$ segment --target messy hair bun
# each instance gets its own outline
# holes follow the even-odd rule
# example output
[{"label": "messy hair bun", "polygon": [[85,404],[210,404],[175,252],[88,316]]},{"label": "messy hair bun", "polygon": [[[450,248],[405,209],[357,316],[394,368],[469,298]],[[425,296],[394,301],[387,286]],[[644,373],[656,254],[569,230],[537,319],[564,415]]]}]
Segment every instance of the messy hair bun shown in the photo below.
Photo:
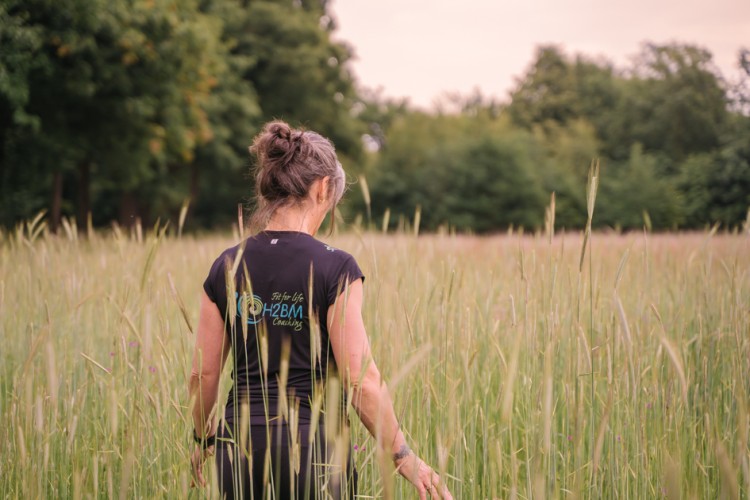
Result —
[{"label": "messy hair bun", "polygon": [[257,207],[252,219],[252,225],[259,230],[263,228],[277,209],[290,203],[299,203],[307,197],[313,182],[324,177],[329,177],[329,198],[333,201],[332,208],[339,202],[343,194],[345,185],[345,174],[336,156],[335,149],[331,142],[316,132],[293,129],[285,122],[278,120],[266,124],[260,134],[255,137],[250,152],[256,156],[256,195]]}]

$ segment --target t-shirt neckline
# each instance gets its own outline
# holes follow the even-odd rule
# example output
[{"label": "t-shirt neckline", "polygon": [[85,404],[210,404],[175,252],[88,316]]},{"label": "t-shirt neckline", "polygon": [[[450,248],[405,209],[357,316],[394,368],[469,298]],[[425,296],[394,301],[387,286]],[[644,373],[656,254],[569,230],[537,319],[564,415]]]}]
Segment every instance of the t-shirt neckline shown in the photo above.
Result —
[{"label": "t-shirt neckline", "polygon": [[303,231],[285,230],[264,230],[260,233],[274,236],[293,235],[302,235],[313,238],[313,236]]}]

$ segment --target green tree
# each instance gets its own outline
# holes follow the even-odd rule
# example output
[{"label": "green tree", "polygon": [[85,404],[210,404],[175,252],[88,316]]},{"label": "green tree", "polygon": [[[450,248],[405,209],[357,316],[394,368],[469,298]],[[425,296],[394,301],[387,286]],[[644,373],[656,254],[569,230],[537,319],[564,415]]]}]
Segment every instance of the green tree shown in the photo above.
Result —
[{"label": "green tree", "polygon": [[364,160],[361,141],[365,128],[352,111],[358,100],[347,66],[349,48],[330,39],[335,27],[326,2],[316,1],[290,2],[274,0],[212,0],[204,2],[204,12],[223,20],[222,40],[228,51],[226,55],[228,70],[213,91],[206,109],[214,139],[197,148],[190,166],[190,196],[195,202],[194,220],[203,225],[212,225],[235,217],[234,205],[249,200],[252,190],[252,179],[247,147],[262,123],[277,118],[318,131],[332,139],[347,170],[358,167]]},{"label": "green tree", "polygon": [[488,109],[474,109],[467,115],[433,115],[416,111],[398,117],[389,129],[379,158],[369,173],[373,211],[377,218],[390,209],[393,221],[399,216],[411,218],[417,206],[421,207],[422,227],[430,230],[447,223],[460,230],[487,232],[504,229],[511,225],[519,225],[531,228],[540,226],[546,197],[542,190],[533,154],[537,145],[533,136],[526,131],[514,129],[507,119],[496,116]]},{"label": "green tree", "polygon": [[252,49],[247,43],[247,34],[249,30],[249,12],[245,1],[235,0],[213,0],[203,2],[203,9],[206,14],[222,21],[221,39],[227,69],[217,81],[204,107],[212,135],[211,140],[197,146],[193,158],[180,181],[186,186],[191,202],[190,222],[200,227],[210,227],[229,224],[236,219],[236,204],[246,201],[252,191],[249,168],[248,146],[263,122],[258,97],[252,82],[244,76],[256,62]]},{"label": "green tree", "polygon": [[411,217],[416,207],[422,200],[422,195],[425,191],[422,186],[427,168],[426,164],[439,148],[456,140],[460,136],[465,125],[462,117],[454,115],[432,115],[419,110],[402,114],[394,119],[387,131],[377,159],[366,172],[371,192],[373,214],[377,217],[389,210],[395,215]]},{"label": "green tree", "polygon": [[83,224],[92,206],[92,187],[103,197],[104,213],[114,193],[119,195],[120,216],[126,223],[137,208],[137,192],[192,159],[196,146],[212,139],[204,107],[224,63],[218,38],[220,23],[200,13],[194,1],[186,0],[142,2],[90,0],[73,0],[69,2],[5,0],[6,14],[28,29],[40,33],[42,43],[27,47],[26,57],[44,62],[26,73],[27,98],[23,110],[38,126],[26,127],[16,121],[8,126],[4,135],[12,138],[2,159],[4,170],[26,167],[35,174],[36,182],[30,189],[52,192],[53,225],[67,181],[62,179],[75,172],[74,189],[79,223]]},{"label": "green tree", "polygon": [[351,111],[357,100],[353,84],[353,78],[346,63],[351,57],[350,49],[345,44],[331,40],[331,33],[335,26],[327,11],[327,2],[290,2],[274,0],[248,2],[246,6],[245,31],[238,43],[254,58],[254,63],[246,70],[244,77],[251,82],[257,94],[264,119],[279,118],[314,130],[330,138],[345,158],[357,162],[362,160],[361,135],[367,132]]},{"label": "green tree", "polygon": [[738,52],[738,58],[739,78],[730,87],[731,96],[730,100],[732,107],[736,113],[746,117],[750,116],[750,49],[742,47]]},{"label": "green tree", "polygon": [[646,215],[653,229],[676,229],[683,221],[683,199],[673,180],[660,175],[659,158],[645,153],[639,144],[634,144],[627,162],[622,165],[616,165],[609,169],[607,164],[602,171],[602,180],[600,193],[598,197],[595,221],[597,225],[604,226],[619,227],[625,229],[638,229],[647,224]]},{"label": "green tree", "polygon": [[[708,50],[692,45],[671,44],[665,45],[645,44],[632,71],[633,75],[625,86],[624,96],[614,116],[616,120],[615,130],[608,139],[615,158],[622,158],[634,142],[642,144],[646,152],[662,152],[676,164],[691,154],[710,151],[718,147],[728,117],[726,92]],[[675,169],[671,168],[669,174],[675,174]]]},{"label": "green tree", "polygon": [[534,127],[535,144],[530,148],[536,152],[535,161],[544,192],[548,194],[554,192],[556,197],[556,226],[562,228],[571,228],[582,227],[586,221],[586,194],[585,189],[588,173],[592,159],[600,157],[600,147],[594,126],[585,119],[570,120],[566,125],[560,125],[549,121],[546,127]]},{"label": "green tree", "polygon": [[506,109],[515,123],[529,129],[538,125],[546,127],[566,124],[572,120],[585,119],[594,125],[600,137],[604,135],[608,126],[608,113],[615,109],[620,99],[620,91],[612,65],[606,61],[595,61],[578,54],[573,60],[565,55],[558,46],[539,46],[534,61],[511,93],[511,101]]},{"label": "green tree", "polygon": [[514,122],[523,127],[529,128],[535,124],[542,124],[549,122],[565,123],[569,119],[576,117],[576,85],[574,71],[561,49],[554,45],[540,46],[536,53],[535,60],[522,78],[518,80],[516,88],[511,92],[511,101],[508,107],[508,111]]},{"label": "green tree", "polygon": [[691,156],[683,164],[680,178],[681,186],[685,194],[687,224],[691,227],[702,227],[719,222],[726,228],[737,227],[745,221],[750,207],[750,127],[746,118],[745,126],[723,147],[718,151]]},{"label": "green tree", "polygon": [[32,169],[27,165],[34,160],[28,157],[23,164],[23,168],[11,168],[9,162],[2,159],[19,156],[16,145],[27,135],[39,129],[40,124],[38,118],[28,113],[26,109],[29,101],[29,74],[44,70],[48,62],[45,58],[35,57],[44,43],[42,29],[27,25],[22,17],[13,15],[8,11],[13,5],[6,1],[0,3],[0,224],[8,225],[23,217],[40,210],[48,205],[48,201],[44,193],[37,184],[39,180]]},{"label": "green tree", "polygon": [[448,224],[459,229],[485,233],[504,229],[510,226],[520,226],[533,229],[541,226],[544,210],[545,197],[534,170],[527,143],[532,139],[520,132],[502,137],[488,136],[459,141],[437,150],[421,176],[426,191],[419,193],[426,227],[433,229],[442,224]]}]

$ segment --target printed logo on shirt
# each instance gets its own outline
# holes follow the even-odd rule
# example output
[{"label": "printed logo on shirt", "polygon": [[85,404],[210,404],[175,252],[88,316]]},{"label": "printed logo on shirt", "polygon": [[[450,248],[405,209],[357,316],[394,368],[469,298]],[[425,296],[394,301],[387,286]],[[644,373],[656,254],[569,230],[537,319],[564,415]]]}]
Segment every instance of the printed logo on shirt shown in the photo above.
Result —
[{"label": "printed logo on shirt", "polygon": [[327,250],[331,252],[335,252],[336,250],[336,249],[326,244],[327,245],[324,245]]},{"label": "printed logo on shirt", "polygon": [[272,239],[270,243],[273,245],[276,245],[278,243],[278,239]]},{"label": "printed logo on shirt", "polygon": [[242,319],[243,311],[247,311],[247,324],[255,325],[265,318],[271,319],[273,326],[288,327],[297,333],[303,329],[304,295],[299,292],[272,292],[270,302],[264,302],[261,296],[256,294],[252,295],[245,293],[241,295],[235,291],[235,296],[237,300],[237,316]]}]

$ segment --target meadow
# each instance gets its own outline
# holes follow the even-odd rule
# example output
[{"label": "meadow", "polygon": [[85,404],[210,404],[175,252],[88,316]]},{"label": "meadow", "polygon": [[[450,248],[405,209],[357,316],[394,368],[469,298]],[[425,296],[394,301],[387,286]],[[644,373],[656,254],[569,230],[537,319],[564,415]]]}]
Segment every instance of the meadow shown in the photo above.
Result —
[{"label": "meadow", "polygon": [[[352,230],[322,239],[355,255],[366,275],[364,315],[375,357],[393,392],[397,411],[412,447],[443,474],[456,498],[750,498],[750,234],[712,232],[679,234],[593,233],[587,246],[582,233],[513,233],[491,236],[385,234]],[[191,422],[188,409],[187,384],[202,281],[218,252],[238,241],[239,235],[178,236],[175,231],[112,230],[82,235],[71,225],[54,237],[38,219],[0,237],[0,498],[198,498],[216,491],[190,488]],[[353,416],[352,443],[359,474],[359,498],[415,498],[406,480],[380,467],[373,441]]]}]

